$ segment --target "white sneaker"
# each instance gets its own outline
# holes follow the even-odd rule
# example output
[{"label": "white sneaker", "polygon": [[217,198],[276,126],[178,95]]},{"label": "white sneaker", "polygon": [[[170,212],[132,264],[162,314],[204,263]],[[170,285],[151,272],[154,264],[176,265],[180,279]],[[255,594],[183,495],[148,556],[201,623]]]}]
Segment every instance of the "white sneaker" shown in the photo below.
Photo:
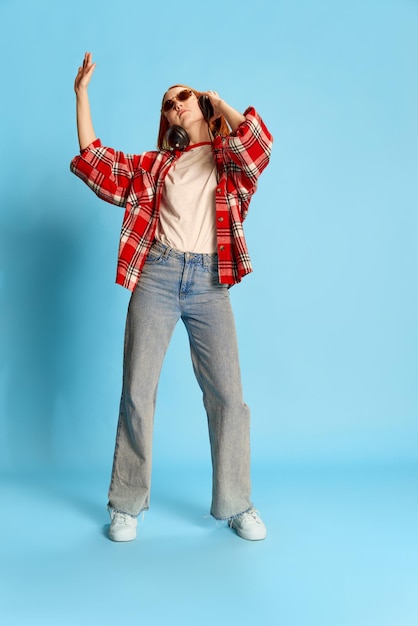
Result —
[{"label": "white sneaker", "polygon": [[111,519],[111,523],[109,531],[109,538],[113,541],[120,542],[127,541],[131,541],[136,538],[137,518],[133,517],[128,514],[117,511],[109,507],[109,511]]},{"label": "white sneaker", "polygon": [[267,529],[258,514],[258,512],[253,508],[248,511],[241,514],[233,518],[229,522],[229,526],[234,529],[241,538],[248,540],[261,540],[265,538],[267,534]]}]

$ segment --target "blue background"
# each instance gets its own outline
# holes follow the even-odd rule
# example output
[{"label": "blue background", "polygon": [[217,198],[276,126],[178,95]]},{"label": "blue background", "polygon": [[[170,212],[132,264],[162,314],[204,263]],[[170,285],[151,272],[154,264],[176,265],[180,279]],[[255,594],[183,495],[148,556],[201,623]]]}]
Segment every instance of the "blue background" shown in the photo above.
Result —
[{"label": "blue background", "polygon": [[[18,524],[1,530],[16,577],[8,575],[8,624],[67,623],[113,623],[114,616],[147,615],[147,623],[207,623],[257,618],[265,610],[265,624],[280,616],[284,625],[410,626],[418,621],[416,563],[418,400],[417,192],[418,142],[418,2],[411,0],[287,0],[250,2],[229,0],[218,6],[188,1],[151,3],[74,0],[70,2],[0,0],[0,44],[2,51],[0,269],[0,470],[4,478],[2,503],[22,516]],[[269,524],[269,538],[262,547],[235,542],[225,532],[215,550],[212,525],[197,525],[198,538],[190,537],[181,514],[173,520],[173,512],[208,508],[210,490],[209,448],[200,392],[193,377],[185,331],[178,326],[163,369],[156,418],[154,452],[156,513],[148,541],[130,548],[128,565],[103,536],[95,539],[98,525],[102,524],[119,401],[124,323],[130,293],[113,283],[122,210],[103,203],[69,172],[69,162],[77,152],[73,80],[85,50],[92,51],[97,65],[90,92],[95,130],[103,142],[128,152],[141,152],[155,147],[161,97],[167,86],[181,81],[200,89],[215,89],[238,110],[254,104],[276,138],[271,163],[262,176],[246,222],[246,233],[255,272],[231,290],[237,323],[246,400],[251,407],[255,501]],[[74,576],[55,592],[56,602],[33,588],[41,556],[46,590],[55,578],[55,552],[70,538],[79,563],[94,551],[95,572],[78,587]],[[104,577],[111,551],[135,588],[137,568],[145,566],[162,594],[168,593],[167,615],[154,596],[151,581],[138,607],[123,585],[104,616],[101,595],[113,594],[118,583]],[[212,602],[222,596],[217,585],[232,584],[231,593],[248,564],[261,574],[249,574],[238,589],[254,602],[224,600],[213,615],[207,612],[208,590]],[[376,540],[374,555],[353,563],[353,550],[362,553]],[[388,543],[394,548],[388,563],[377,562]],[[340,571],[342,594],[328,592]],[[9,534],[23,542],[20,562]],[[68,556],[66,575],[75,572],[77,558]],[[80,605],[70,603],[64,589],[83,599]],[[325,613],[318,598],[326,597],[332,612]],[[377,585],[365,594],[364,577]],[[182,586],[195,589],[191,597],[181,595]],[[312,519],[319,533],[311,544]],[[203,554],[195,560],[196,540]],[[26,589],[26,602],[15,600]],[[55,521],[44,525],[43,514]],[[383,578],[389,568],[395,578]]]}]

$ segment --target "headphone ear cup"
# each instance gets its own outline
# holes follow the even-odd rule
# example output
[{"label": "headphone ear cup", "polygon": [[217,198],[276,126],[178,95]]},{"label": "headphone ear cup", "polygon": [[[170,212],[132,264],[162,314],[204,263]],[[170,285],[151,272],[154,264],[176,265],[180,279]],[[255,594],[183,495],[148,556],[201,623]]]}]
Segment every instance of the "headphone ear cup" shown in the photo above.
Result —
[{"label": "headphone ear cup", "polygon": [[209,121],[213,115],[213,109],[212,105],[208,96],[204,94],[202,94],[198,99],[198,103],[203,114],[204,118],[208,123]]},{"label": "headphone ear cup", "polygon": [[179,125],[174,125],[169,127],[166,133],[165,137],[165,141],[168,146],[173,149],[182,150],[186,149],[190,142],[190,140],[187,131]]}]

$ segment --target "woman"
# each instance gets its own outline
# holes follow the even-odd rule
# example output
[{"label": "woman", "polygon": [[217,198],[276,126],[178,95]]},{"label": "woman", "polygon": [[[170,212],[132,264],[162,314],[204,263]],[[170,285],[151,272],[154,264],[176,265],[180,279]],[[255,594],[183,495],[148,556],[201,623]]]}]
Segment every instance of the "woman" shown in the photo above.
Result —
[{"label": "woman", "polygon": [[[194,371],[202,391],[208,422],[213,472],[211,515],[216,519],[225,520],[243,539],[260,540],[266,537],[266,528],[251,502],[250,471],[249,410],[243,400],[235,328],[227,289],[252,270],[242,227],[258,177],[269,161],[272,138],[258,114],[250,107],[243,116],[212,91],[204,92],[213,108],[209,121],[204,117],[199,99],[201,93],[181,85],[169,88],[163,97],[157,150],[137,155],[128,155],[103,146],[94,133],[89,106],[88,86],[95,68],[91,54],[87,52],[75,80],[80,155],[72,159],[71,168],[102,199],[125,208],[120,240],[116,281],[132,291],[126,326],[122,394],[108,504],[111,520],[109,538],[115,541],[135,540],[138,515],[149,508],[152,434],[156,392],[162,363],[176,322],[181,318],[188,332]],[[180,131],[189,143],[183,150],[167,147],[167,129]]]}]

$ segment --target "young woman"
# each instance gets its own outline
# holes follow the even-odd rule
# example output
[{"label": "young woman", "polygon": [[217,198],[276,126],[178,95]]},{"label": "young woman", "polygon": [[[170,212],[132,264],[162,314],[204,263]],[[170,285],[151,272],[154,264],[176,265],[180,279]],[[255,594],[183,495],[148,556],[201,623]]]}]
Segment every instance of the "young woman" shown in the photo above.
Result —
[{"label": "young woman", "polygon": [[[188,332],[193,368],[202,392],[208,421],[213,473],[211,514],[214,518],[227,521],[240,537],[250,540],[265,539],[266,528],[251,502],[250,471],[250,412],[243,400],[236,336],[228,289],[252,270],[242,227],[259,176],[270,160],[272,137],[254,108],[248,108],[243,115],[230,106],[214,91],[200,92],[181,85],[171,87],[163,96],[157,150],[135,155],[125,154],[103,146],[95,136],[89,107],[88,86],[95,68],[91,54],[87,52],[75,80],[80,155],[72,159],[71,168],[100,198],[125,209],[121,233],[116,281],[132,291],[126,325],[122,392],[108,504],[111,520],[109,538],[115,541],[135,540],[138,515],[149,508],[153,424],[157,386],[164,357],[176,323],[181,318]],[[178,150],[168,130],[183,134],[188,145]],[[199,98],[203,94],[213,107],[209,119],[205,119]]]}]

